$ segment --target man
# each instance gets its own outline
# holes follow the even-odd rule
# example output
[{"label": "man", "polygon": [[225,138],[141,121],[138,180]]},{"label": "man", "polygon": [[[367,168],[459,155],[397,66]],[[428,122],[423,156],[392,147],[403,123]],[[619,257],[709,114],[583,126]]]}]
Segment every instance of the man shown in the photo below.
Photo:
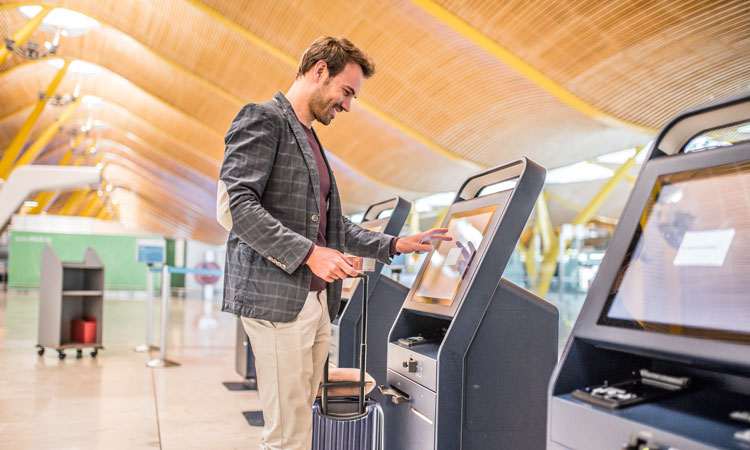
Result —
[{"label": "man", "polygon": [[374,73],[374,66],[369,57],[345,38],[324,37],[315,41],[304,53],[294,83],[285,96],[278,92],[270,102],[246,105],[232,122],[225,139],[226,147],[220,178],[226,189],[231,220],[227,249],[223,311],[240,315],[255,354],[259,393],[265,420],[261,441],[262,449],[310,449],[312,422],[311,408],[316,395],[328,352],[331,320],[337,311],[340,300],[342,279],[356,275],[351,261],[343,252],[378,259],[388,264],[393,254],[431,250],[431,239],[450,239],[443,228],[399,239],[363,229],[343,217],[336,182],[312,126],[314,120],[326,126],[342,111],[348,112],[364,81]]}]

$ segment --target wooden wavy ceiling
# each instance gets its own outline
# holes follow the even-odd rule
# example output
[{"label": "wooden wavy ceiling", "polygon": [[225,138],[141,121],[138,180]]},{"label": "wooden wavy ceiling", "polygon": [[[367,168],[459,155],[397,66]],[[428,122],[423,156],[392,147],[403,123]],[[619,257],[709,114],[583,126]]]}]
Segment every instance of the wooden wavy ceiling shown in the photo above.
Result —
[{"label": "wooden wavy ceiling", "polygon": [[[319,35],[345,35],[369,52],[377,63],[377,74],[367,82],[351,114],[340,115],[330,127],[316,126],[331,158],[348,212],[356,212],[370,203],[398,194],[410,197],[423,193],[455,189],[462,179],[481,168],[526,156],[550,168],[647,142],[656,128],[681,109],[748,90],[750,67],[750,7],[747,1],[664,0],[659,2],[515,0],[503,1],[329,1],[255,0],[249,3],[214,0],[59,0],[46,3],[84,13],[102,22],[102,27],[79,37],[62,38],[58,55],[94,63],[105,70],[95,78],[84,80],[80,92],[101,97],[104,105],[92,111],[79,107],[70,122],[85,121],[92,116],[106,124],[99,147],[110,154],[107,174],[121,186],[123,220],[157,231],[218,243],[226,236],[214,221],[214,183],[223,154],[223,136],[234,115],[246,102],[262,102],[291,85],[300,53]],[[14,54],[0,68],[0,149],[7,147],[56,70],[45,62],[27,62]],[[23,3],[0,0],[0,32],[7,37],[27,21],[15,8]],[[52,141],[38,163],[55,163],[68,140],[61,136]],[[33,135],[51,123],[59,110],[48,107],[40,118]],[[57,92],[72,92],[76,79],[68,74]],[[512,61],[513,56],[541,75],[529,76]],[[52,37],[39,30],[32,39],[39,42]]]}]

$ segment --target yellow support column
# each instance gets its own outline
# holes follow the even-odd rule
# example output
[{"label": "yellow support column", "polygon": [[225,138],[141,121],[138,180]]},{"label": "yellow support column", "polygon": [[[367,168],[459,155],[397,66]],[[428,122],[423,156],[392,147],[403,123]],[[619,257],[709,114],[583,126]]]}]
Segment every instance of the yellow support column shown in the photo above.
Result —
[{"label": "yellow support column", "polygon": [[[57,197],[58,191],[46,191],[38,194],[35,200],[37,202],[37,206],[33,208],[29,211],[29,214],[39,214],[45,211],[46,207]],[[61,161],[57,164],[60,166],[66,166],[72,158],[74,150],[80,143],[84,135],[80,132],[75,138],[70,148],[61,159]]]},{"label": "yellow support column", "polygon": [[22,149],[24,144],[46,104],[48,98],[52,96],[65,75],[71,62],[72,61],[66,59],[64,64],[48,87],[44,94],[44,98],[38,100],[35,105],[34,108],[16,135],[0,161],[0,178],[6,178],[12,166]]},{"label": "yellow support column", "polygon": [[554,229],[549,213],[546,192],[542,192],[537,203],[537,219],[542,239],[543,259],[539,268],[538,295],[544,298],[548,292],[552,278],[557,267],[557,259],[559,252],[559,239]]},{"label": "yellow support column", "polygon": [[[91,191],[89,190],[78,190],[73,193],[66,203],[62,209],[59,214],[62,215],[75,215],[82,205]],[[96,192],[93,193],[96,195]]]},{"label": "yellow support column", "polygon": [[46,191],[38,194],[34,201],[38,204],[29,211],[29,214],[39,214],[44,211],[48,204],[55,199],[57,195],[57,191]]},{"label": "yellow support column", "polygon": [[[14,45],[18,46],[23,45],[42,22],[49,12],[53,10],[55,6],[43,5],[41,11],[35,16],[28,21],[15,33],[10,37],[14,41]],[[0,50],[0,65],[6,60],[10,53],[6,46]]]},{"label": "yellow support column", "polygon": [[[76,215],[77,212],[83,204],[86,199],[88,194],[93,190],[90,189],[85,189],[81,190],[78,190],[73,193],[59,213],[61,215]],[[98,165],[102,160],[104,155],[101,153],[94,162],[93,166]],[[95,143],[92,143],[86,153],[87,153],[94,147]],[[97,191],[92,191],[96,196]]]},{"label": "yellow support column", "polygon": [[13,167],[14,168],[23,165],[27,165],[32,163],[36,157],[44,148],[55,135],[59,132],[61,127],[67,122],[79,104],[79,100],[77,98],[76,100],[67,105],[57,120],[47,127],[37,139],[21,156]]},{"label": "yellow support column", "polygon": [[576,225],[586,224],[595,214],[598,209],[611,194],[619,183],[626,178],[635,164],[635,160],[638,154],[642,151],[644,147],[638,147],[636,153],[623,164],[600,190],[592,200],[574,220],[571,224]]},{"label": "yellow support column", "polygon": [[108,212],[106,206],[107,205],[103,205],[99,211],[96,216],[96,218],[103,220],[107,220]]},{"label": "yellow support column", "polygon": [[80,215],[83,217],[94,217],[101,207],[102,200],[98,195],[92,199],[83,209]]},{"label": "yellow support column", "polygon": [[526,246],[519,242],[518,245],[518,251],[524,258],[523,262],[527,272],[528,282],[528,289],[534,293],[536,290],[536,264],[534,252],[534,240],[535,238],[532,231],[532,236],[529,241],[529,245]]}]

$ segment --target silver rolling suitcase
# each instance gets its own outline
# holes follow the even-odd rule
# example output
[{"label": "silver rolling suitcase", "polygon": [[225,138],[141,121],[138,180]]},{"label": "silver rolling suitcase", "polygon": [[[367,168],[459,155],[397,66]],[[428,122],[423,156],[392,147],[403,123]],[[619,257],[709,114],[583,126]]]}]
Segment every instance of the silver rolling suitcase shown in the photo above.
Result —
[{"label": "silver rolling suitcase", "polygon": [[[366,337],[368,277],[364,274],[360,274],[364,284],[363,288],[364,296],[362,304],[361,339],[360,362],[359,360],[360,377],[359,381],[345,382],[330,382],[328,375],[328,360],[325,365],[321,397],[313,406],[313,435],[312,450],[384,450],[384,418],[382,408],[376,401],[367,399],[365,393],[366,353]],[[360,389],[358,396],[329,398],[329,389],[352,387]]]}]

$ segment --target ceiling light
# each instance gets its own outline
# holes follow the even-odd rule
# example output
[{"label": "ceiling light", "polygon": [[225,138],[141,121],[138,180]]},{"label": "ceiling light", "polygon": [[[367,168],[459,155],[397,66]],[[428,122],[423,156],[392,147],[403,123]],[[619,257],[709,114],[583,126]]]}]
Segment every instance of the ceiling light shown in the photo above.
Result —
[{"label": "ceiling light", "polygon": [[748,125],[744,125],[737,128],[737,132],[750,134],[750,124]]},{"label": "ceiling light", "polygon": [[586,161],[583,161],[548,171],[546,179],[546,183],[551,184],[573,183],[606,179],[614,175],[614,171],[600,165],[590,163]]},{"label": "ceiling light", "polygon": [[718,147],[729,146],[733,145],[731,143],[723,140],[717,139],[710,136],[703,135],[693,138],[685,147],[684,152],[686,153],[704,151],[702,150],[712,149]]},{"label": "ceiling light", "polygon": [[447,207],[452,204],[456,196],[456,192],[446,192],[429,195],[415,200],[415,210],[418,212],[429,212],[435,209]]},{"label": "ceiling light", "polygon": [[79,120],[74,123],[73,128],[76,128],[85,133],[93,131],[96,132],[100,132],[109,129],[109,125],[107,123],[100,120],[89,120],[85,121]]},{"label": "ceiling light", "polygon": [[[103,70],[97,65],[79,60],[74,60],[68,68],[68,72],[79,74],[82,77],[91,77],[99,74]],[[47,63],[58,70],[62,68],[64,64],[63,58],[55,58],[47,61]]]},{"label": "ceiling light", "polygon": [[486,187],[481,189],[478,196],[484,196],[503,191],[509,190],[515,187],[517,183],[517,178],[505,181],[490,185]]},{"label": "ceiling light", "polygon": [[[64,36],[78,36],[84,34],[93,29],[100,27],[100,23],[94,19],[83,14],[70,10],[62,8],[55,8],[44,18],[40,27],[44,31],[54,32],[58,29],[64,30]],[[41,10],[41,6],[23,6],[18,8],[19,12],[28,18],[36,16]]]},{"label": "ceiling light", "polygon": [[349,219],[354,223],[361,223],[364,217],[364,213],[357,213],[349,216]]},{"label": "ceiling light", "polygon": [[38,206],[38,203],[35,201],[25,201],[24,204],[25,207],[33,208]]},{"label": "ceiling light", "polygon": [[87,95],[83,97],[82,102],[83,105],[90,109],[96,108],[100,106],[101,106],[102,101],[99,97],[91,95]]},{"label": "ceiling light", "polygon": [[596,158],[596,161],[601,163],[617,165],[621,165],[625,163],[636,154],[636,148],[631,148],[602,155]]}]

